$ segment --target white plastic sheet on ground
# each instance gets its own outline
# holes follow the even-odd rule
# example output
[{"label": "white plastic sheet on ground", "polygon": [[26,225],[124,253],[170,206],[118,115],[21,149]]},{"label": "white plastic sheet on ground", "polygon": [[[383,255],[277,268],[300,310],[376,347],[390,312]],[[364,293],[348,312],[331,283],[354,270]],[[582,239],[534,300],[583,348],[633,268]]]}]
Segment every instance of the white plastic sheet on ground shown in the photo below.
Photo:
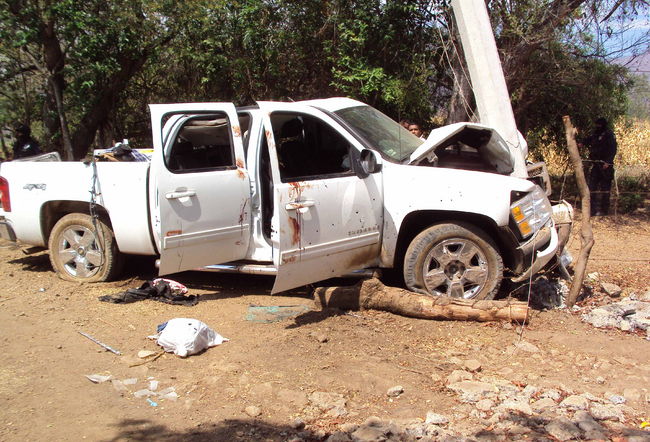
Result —
[{"label": "white plastic sheet on ground", "polygon": [[158,334],[151,337],[157,339],[157,344],[161,346],[166,352],[172,352],[181,357],[185,357],[202,351],[207,348],[219,345],[228,340],[217,333],[204,323],[196,319],[184,318],[175,318],[168,321],[164,329]]}]

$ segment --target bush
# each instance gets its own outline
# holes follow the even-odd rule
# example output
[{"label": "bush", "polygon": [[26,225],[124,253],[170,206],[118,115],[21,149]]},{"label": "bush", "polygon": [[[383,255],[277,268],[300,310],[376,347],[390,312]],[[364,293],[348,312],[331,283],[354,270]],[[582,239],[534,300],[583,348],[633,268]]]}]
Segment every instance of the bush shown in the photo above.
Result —
[{"label": "bush", "polygon": [[[611,197],[610,198],[611,206],[610,213],[614,213],[614,208],[618,214],[630,213],[644,206],[647,198],[650,194],[650,172],[634,173],[624,169],[622,172],[617,171],[616,181],[612,183]],[[579,208],[580,202],[580,196],[572,169],[565,175],[551,175],[551,180],[553,191],[551,198],[552,201],[566,200],[574,206]]]},{"label": "bush", "polygon": [[614,192],[612,196],[612,203],[616,201],[618,212],[623,213],[630,213],[643,206],[647,195],[650,189],[650,175],[646,174],[638,176],[626,176],[618,177],[617,181],[619,194],[617,200]]},{"label": "bush", "polygon": [[[611,212],[615,208],[617,213],[630,213],[644,206],[650,191],[650,128],[650,120],[632,119],[628,121],[619,121],[614,126],[618,144],[618,152],[615,160],[616,180],[612,185],[611,200]],[[557,144],[547,134],[538,134],[531,138],[531,159],[545,161],[550,174],[553,188],[552,200],[565,199],[576,207],[580,204],[580,197],[575,180],[573,168],[570,163],[566,146]],[[582,157],[586,158],[588,152],[583,152]]]}]

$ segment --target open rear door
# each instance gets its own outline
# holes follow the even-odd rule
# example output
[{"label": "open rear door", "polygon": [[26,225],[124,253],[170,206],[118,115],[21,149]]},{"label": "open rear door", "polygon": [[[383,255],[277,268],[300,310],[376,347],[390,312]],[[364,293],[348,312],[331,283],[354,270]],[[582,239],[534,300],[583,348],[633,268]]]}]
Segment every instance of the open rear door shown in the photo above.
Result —
[{"label": "open rear door", "polygon": [[154,233],[157,237],[160,254],[160,274],[162,275],[245,258],[250,238],[250,182],[245,163],[241,132],[235,107],[229,103],[199,103],[190,104],[150,105],[151,111],[154,151],[150,192]]},{"label": "open rear door", "polygon": [[273,179],[274,205],[272,231],[272,241],[274,249],[274,262],[278,269],[273,293],[341,275],[350,271],[377,264],[379,255],[383,210],[380,172],[361,179],[353,172],[352,159],[357,157],[361,149],[360,144],[335,121],[323,112],[310,106],[294,103],[259,102],[263,115]]}]

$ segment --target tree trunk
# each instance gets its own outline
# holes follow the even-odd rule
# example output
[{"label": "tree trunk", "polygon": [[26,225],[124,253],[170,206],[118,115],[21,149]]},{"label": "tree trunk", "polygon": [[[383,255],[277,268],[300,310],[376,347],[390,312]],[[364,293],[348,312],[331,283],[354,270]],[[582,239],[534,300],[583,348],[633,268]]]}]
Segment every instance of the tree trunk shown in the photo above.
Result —
[{"label": "tree trunk", "polygon": [[5,140],[5,128],[3,127],[1,128],[0,129],[0,144],[2,151],[3,157],[5,160],[9,158],[9,151],[6,145]]},{"label": "tree trunk", "polygon": [[75,159],[81,159],[86,155],[95,138],[98,128],[107,121],[111,113],[115,108],[121,94],[127,86],[132,77],[141,69],[147,59],[149,54],[145,52],[138,54],[125,55],[120,61],[120,68],[113,72],[105,81],[106,86],[100,88],[94,102],[85,113],[75,131],[72,137],[72,143]]},{"label": "tree trunk", "polygon": [[59,119],[61,132],[63,140],[64,152],[64,158],[68,161],[73,161],[74,157],[70,135],[69,133],[67,120],[63,103],[62,92],[56,79],[53,76],[48,79],[55,99],[57,112]]},{"label": "tree trunk", "polygon": [[488,301],[480,300],[476,301],[444,297],[433,297],[419,294],[398,288],[385,286],[378,280],[374,278],[362,281],[351,287],[322,287],[316,289],[314,295],[316,304],[322,308],[332,307],[347,310],[364,310],[369,309],[385,311],[409,317],[426,319],[489,321],[503,320],[524,323],[529,320],[527,303],[515,301]]},{"label": "tree trunk", "polygon": [[575,170],[575,174],[576,180],[581,197],[581,208],[582,212],[581,229],[581,246],[578,258],[575,265],[575,272],[569,293],[566,303],[567,307],[571,308],[575,303],[580,293],[582,287],[590,252],[594,244],[593,234],[590,217],[590,194],[576,140],[576,130],[573,126],[569,116],[564,116],[563,119],[566,135],[567,145],[571,161]]},{"label": "tree trunk", "polygon": [[65,65],[65,55],[61,48],[61,44],[56,31],[55,16],[48,16],[46,20],[39,24],[39,33],[42,46],[42,53],[47,75],[47,90],[44,102],[43,120],[45,129],[45,143],[51,149],[57,150],[61,148],[61,141],[63,141],[63,155],[66,160],[72,160],[72,153],[71,144],[63,102],[65,83],[63,72]]}]

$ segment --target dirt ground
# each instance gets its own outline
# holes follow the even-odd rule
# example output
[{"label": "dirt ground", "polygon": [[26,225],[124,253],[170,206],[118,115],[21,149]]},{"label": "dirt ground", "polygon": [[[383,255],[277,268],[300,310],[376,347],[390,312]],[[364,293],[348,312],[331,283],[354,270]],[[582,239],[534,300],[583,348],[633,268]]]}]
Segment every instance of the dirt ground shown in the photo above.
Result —
[{"label": "dirt ground", "polygon": [[[445,379],[468,360],[479,360],[482,377],[495,376],[522,387],[527,385],[598,396],[627,393],[625,427],[638,428],[641,420],[650,420],[650,340],[616,330],[598,330],[580,321],[580,313],[562,310],[536,312],[529,326],[523,329],[500,323],[424,321],[371,311],[350,313],[311,311],[276,323],[257,323],[246,320],[249,305],[312,305],[306,288],[277,296],[268,295],[273,281],[270,277],[189,272],[171,276],[201,298],[194,307],[169,305],[148,300],[123,306],[98,301],[98,296],[117,293],[155,276],[152,259],[130,259],[126,275],[118,282],[82,285],[57,279],[44,252],[28,255],[5,241],[0,246],[0,335],[2,342],[0,369],[0,440],[289,440],[296,435],[306,440],[318,440],[345,423],[358,423],[373,415],[398,422],[424,418],[429,410],[450,417],[449,431],[466,435],[487,429],[487,422],[446,388]],[[597,218],[594,223],[596,241],[588,271],[601,273],[601,279],[622,286],[626,295],[650,290],[650,218],[639,216]],[[155,333],[157,325],[176,317],[198,318],[231,341],[184,360],[170,353],[138,366],[138,351],[160,349],[147,336]],[[346,413],[338,417],[315,407],[308,395],[317,391],[343,395]],[[150,379],[159,381],[158,390],[174,386],[178,400],[154,399],[155,407],[145,398],[137,398],[131,393],[148,387]],[[108,382],[93,385],[84,375],[110,374],[116,379],[137,378],[137,383],[120,393]],[[112,354],[79,334],[82,330],[122,352],[122,356]],[[539,352],[516,350],[512,345],[522,340],[533,344]],[[387,390],[399,384],[405,391],[397,397],[387,397]],[[579,240],[575,234],[570,247],[576,257]],[[303,420],[307,428],[297,428],[296,419]]]}]

